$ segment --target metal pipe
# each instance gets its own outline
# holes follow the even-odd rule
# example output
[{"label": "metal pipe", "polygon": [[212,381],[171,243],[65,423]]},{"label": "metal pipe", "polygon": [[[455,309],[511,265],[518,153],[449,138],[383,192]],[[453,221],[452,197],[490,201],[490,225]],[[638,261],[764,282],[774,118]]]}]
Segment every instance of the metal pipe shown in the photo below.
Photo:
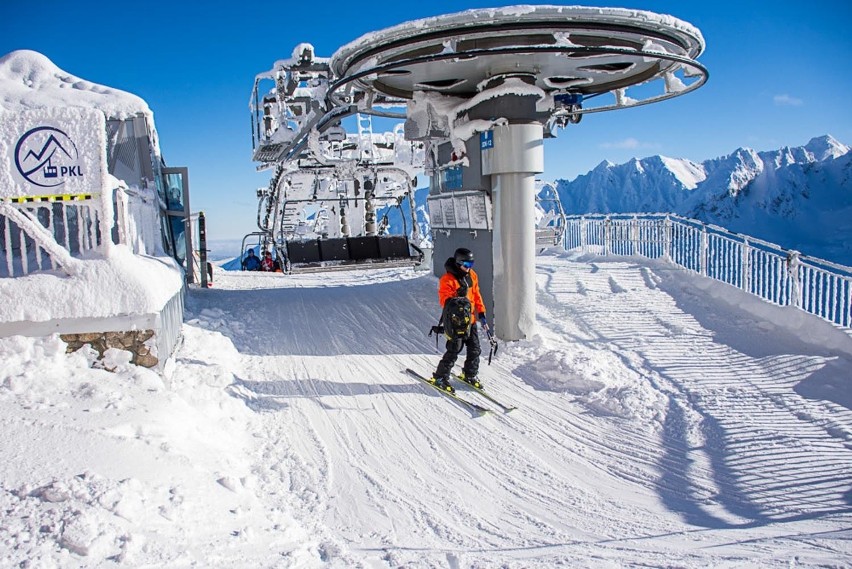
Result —
[{"label": "metal pipe", "polygon": [[509,341],[530,338],[534,332],[536,311],[535,294],[535,173],[506,173],[492,176],[492,187],[494,199],[494,215],[495,235],[493,252],[495,313],[494,324],[498,338]]},{"label": "metal pipe", "polygon": [[543,171],[543,126],[539,123],[513,124],[493,129],[494,147],[483,153],[483,173],[491,175],[494,210],[494,245],[493,250],[495,314],[494,320],[495,334],[502,340],[513,341],[532,337],[535,331],[536,304],[535,299],[535,174]]}]

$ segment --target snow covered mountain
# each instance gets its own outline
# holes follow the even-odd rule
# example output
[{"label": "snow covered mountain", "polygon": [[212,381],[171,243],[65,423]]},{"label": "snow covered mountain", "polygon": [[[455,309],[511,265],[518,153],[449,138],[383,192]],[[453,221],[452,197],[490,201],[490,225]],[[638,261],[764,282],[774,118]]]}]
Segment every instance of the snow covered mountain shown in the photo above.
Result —
[{"label": "snow covered mountain", "polygon": [[[727,228],[732,231],[763,239],[810,256],[821,258],[852,266],[852,154],[850,148],[829,135],[814,138],[804,146],[761,152],[741,147],[731,154],[699,163],[688,160],[657,155],[616,165],[604,160],[591,171],[572,180],[556,180],[557,191],[566,214],[651,212],[660,213],[670,212]],[[428,188],[419,188],[415,194],[418,224],[422,235],[429,236],[429,223],[426,205]],[[392,233],[405,233],[397,207],[379,211],[379,218],[388,213]]]},{"label": "snow covered mountain", "polygon": [[619,165],[603,162],[590,172],[571,181],[557,180],[557,189],[565,211],[570,214],[593,213],[672,212],[766,240],[803,253],[852,266],[852,155],[849,147],[828,135],[812,139],[806,146],[762,152],[742,147],[730,155],[698,163],[689,160],[657,156],[633,160]]}]

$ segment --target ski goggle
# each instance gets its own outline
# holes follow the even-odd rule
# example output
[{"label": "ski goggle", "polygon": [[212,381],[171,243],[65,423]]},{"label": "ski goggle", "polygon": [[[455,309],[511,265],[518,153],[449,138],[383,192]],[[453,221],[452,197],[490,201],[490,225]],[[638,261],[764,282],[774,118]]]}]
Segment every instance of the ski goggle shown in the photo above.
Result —
[{"label": "ski goggle", "polygon": [[467,261],[462,261],[457,264],[462,267],[470,269],[474,264],[474,261],[470,260],[465,260]]}]

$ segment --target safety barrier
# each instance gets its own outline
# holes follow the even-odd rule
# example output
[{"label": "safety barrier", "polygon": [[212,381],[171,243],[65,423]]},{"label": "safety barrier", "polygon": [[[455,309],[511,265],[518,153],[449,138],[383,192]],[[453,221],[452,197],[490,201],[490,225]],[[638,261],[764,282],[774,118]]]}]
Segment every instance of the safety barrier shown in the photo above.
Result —
[{"label": "safety barrier", "polygon": [[[61,194],[8,199],[0,201],[0,278],[24,276],[35,271],[62,269],[69,270],[69,258],[83,258],[102,244],[100,196],[92,194]],[[128,245],[137,254],[161,254],[162,248],[158,203],[153,191],[149,197],[144,190],[119,187],[113,191],[116,223],[113,236],[107,237],[114,242]]]},{"label": "safety barrier", "polygon": [[[25,198],[4,200],[0,209],[0,277],[22,276],[35,271],[68,267],[62,259],[68,255],[79,258],[100,245],[101,241],[99,218],[99,208],[95,205],[94,196],[90,194],[74,195],[33,196]],[[65,250],[58,253],[57,247]]]},{"label": "safety barrier", "polygon": [[641,256],[663,260],[697,273],[734,286],[777,305],[795,307],[846,328],[852,328],[852,268],[784,249],[776,244],[728,231],[724,228],[670,214],[592,214],[566,216],[565,250],[578,249],[591,254]]}]

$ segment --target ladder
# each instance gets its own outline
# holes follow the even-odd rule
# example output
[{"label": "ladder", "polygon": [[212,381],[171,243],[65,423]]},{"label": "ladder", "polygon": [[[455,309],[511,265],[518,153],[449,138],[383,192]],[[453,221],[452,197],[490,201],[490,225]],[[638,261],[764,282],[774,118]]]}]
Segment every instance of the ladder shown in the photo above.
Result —
[{"label": "ladder", "polygon": [[373,154],[373,138],[372,119],[370,114],[364,115],[357,113],[357,122],[359,138],[359,148],[360,150],[359,161],[364,162],[372,162],[374,157]]}]

